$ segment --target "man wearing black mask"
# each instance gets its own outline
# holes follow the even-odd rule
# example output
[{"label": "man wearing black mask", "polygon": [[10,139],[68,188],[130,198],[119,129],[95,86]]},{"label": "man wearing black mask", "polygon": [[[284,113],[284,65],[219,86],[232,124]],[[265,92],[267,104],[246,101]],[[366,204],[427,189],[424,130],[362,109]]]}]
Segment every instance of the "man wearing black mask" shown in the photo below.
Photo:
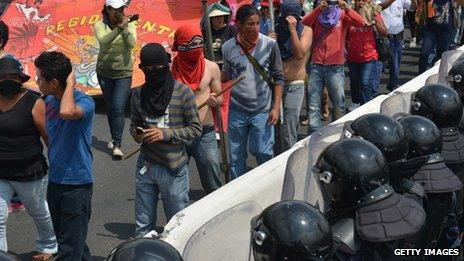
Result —
[{"label": "man wearing black mask", "polygon": [[161,194],[166,215],[168,220],[178,212],[186,207],[188,203],[189,182],[188,173],[188,159],[186,153],[185,144],[201,135],[202,127],[199,117],[194,95],[190,88],[174,79],[169,68],[170,56],[160,44],[150,43],[143,47],[140,54],[141,68],[145,76],[145,83],[132,91],[131,110],[131,127],[130,131],[135,141],[142,143],[142,148],[137,162],[135,211],[136,215],[136,236],[143,236],[155,228],[156,222],[156,211],[158,194]]}]

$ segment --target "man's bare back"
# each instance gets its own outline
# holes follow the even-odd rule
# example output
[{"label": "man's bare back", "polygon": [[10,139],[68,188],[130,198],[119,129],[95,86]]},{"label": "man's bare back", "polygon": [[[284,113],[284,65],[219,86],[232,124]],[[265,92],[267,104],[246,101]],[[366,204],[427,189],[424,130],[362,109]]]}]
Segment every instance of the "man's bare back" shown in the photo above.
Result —
[{"label": "man's bare back", "polygon": [[[221,87],[221,73],[218,65],[214,62],[205,59],[205,71],[198,90],[194,92],[197,106],[199,106],[205,102],[211,97],[211,93],[218,93],[222,90]],[[214,122],[212,112],[210,106],[206,105],[201,109],[199,111],[199,116],[203,126]],[[222,96],[217,98],[218,105],[222,103]]]}]

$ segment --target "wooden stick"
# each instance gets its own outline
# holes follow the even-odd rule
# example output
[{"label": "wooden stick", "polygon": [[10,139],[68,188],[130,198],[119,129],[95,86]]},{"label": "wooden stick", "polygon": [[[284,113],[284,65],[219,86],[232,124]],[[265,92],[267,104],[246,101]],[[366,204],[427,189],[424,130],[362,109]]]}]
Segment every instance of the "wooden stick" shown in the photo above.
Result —
[{"label": "wooden stick", "polygon": [[[242,75],[234,81],[231,85],[224,89],[220,91],[217,95],[218,96],[222,95],[224,93],[229,90],[234,86],[247,77],[244,75]],[[134,155],[141,150],[141,147],[139,147],[135,149],[132,149],[130,153],[124,158],[126,160]],[[199,110],[208,104],[207,103],[205,100],[205,102],[201,104],[198,108],[198,110]]]}]

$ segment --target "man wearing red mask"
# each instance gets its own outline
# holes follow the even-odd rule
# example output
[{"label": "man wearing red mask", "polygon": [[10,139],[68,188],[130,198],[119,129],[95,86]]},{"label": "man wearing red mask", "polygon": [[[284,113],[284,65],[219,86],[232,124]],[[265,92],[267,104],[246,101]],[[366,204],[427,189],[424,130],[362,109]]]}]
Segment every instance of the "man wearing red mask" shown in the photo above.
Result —
[{"label": "man wearing red mask", "polygon": [[218,145],[215,137],[213,115],[211,108],[221,104],[222,102],[222,96],[217,97],[217,93],[221,92],[221,75],[218,65],[214,62],[206,59],[203,54],[204,48],[204,41],[202,34],[198,25],[182,25],[175,31],[173,50],[178,52],[176,57],[174,58],[172,67],[173,77],[178,81],[183,83],[191,88],[194,93],[197,106],[207,101],[207,105],[199,110],[200,119],[203,126],[203,131],[201,136],[191,141],[187,145],[187,154],[194,157],[197,167],[201,182],[205,192],[209,193],[220,187],[222,183],[219,177],[220,170]]},{"label": "man wearing red mask", "polygon": [[283,90],[284,79],[281,56],[277,42],[259,32],[259,25],[260,19],[258,10],[252,5],[243,5],[237,10],[236,20],[239,32],[237,38],[231,39],[223,45],[222,50],[224,63],[222,69],[222,81],[237,79],[241,75],[246,75],[245,79],[232,88],[230,104],[228,132],[231,162],[231,179],[236,178],[246,172],[247,150],[256,157],[258,164],[262,164],[273,157],[274,133],[274,124],[278,121]]}]

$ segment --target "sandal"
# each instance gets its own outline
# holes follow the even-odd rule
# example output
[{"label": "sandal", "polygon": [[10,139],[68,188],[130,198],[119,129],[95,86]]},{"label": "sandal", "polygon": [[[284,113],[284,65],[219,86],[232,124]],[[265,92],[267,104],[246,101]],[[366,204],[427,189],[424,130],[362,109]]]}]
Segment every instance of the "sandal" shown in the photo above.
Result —
[{"label": "sandal", "polygon": [[53,254],[49,253],[38,253],[34,255],[33,254],[32,259],[34,261],[49,261],[53,260]]}]

